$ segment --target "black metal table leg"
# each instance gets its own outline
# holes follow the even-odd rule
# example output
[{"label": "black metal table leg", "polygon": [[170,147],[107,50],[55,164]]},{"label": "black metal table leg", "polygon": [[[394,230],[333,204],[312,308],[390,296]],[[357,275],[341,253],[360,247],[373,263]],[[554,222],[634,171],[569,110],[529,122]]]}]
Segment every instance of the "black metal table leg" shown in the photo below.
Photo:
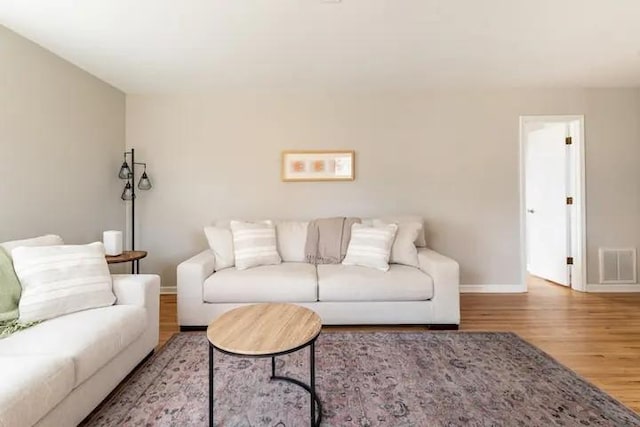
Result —
[{"label": "black metal table leg", "polygon": [[[315,337],[311,342],[294,349],[277,353],[253,356],[254,357],[271,357],[271,380],[279,380],[288,382],[296,385],[302,388],[308,392],[310,396],[310,425],[313,427],[319,427],[322,419],[322,404],[316,391],[315,370]],[[276,356],[286,354],[300,350],[306,346],[309,346],[310,380],[309,385],[296,379],[280,375],[276,375]],[[214,427],[214,348],[224,354],[228,354],[233,356],[248,357],[247,355],[243,355],[232,353],[211,344],[210,341],[209,348],[209,426]]]},{"label": "black metal table leg", "polygon": [[316,400],[315,377],[315,342],[312,342],[309,347],[310,357],[310,408],[311,406],[310,415],[310,421],[312,427],[316,425]]},{"label": "black metal table leg", "polygon": [[[276,375],[275,362],[275,356],[271,356],[272,364],[272,371],[271,380],[280,380],[289,382],[299,386],[309,392],[310,396],[310,424],[312,427],[316,427],[320,425],[322,417],[322,404],[318,397],[315,387],[315,346],[314,342],[309,343],[310,359],[310,383],[306,384],[296,379],[279,375]],[[316,407],[318,413],[316,417]]]},{"label": "black metal table leg", "polygon": [[214,427],[214,350],[212,345],[209,345],[209,426]]}]

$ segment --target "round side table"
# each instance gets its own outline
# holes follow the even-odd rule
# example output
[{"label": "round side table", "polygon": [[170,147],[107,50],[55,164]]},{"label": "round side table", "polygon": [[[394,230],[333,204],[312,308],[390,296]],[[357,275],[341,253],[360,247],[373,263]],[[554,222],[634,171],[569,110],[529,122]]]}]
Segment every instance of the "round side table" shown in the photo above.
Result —
[{"label": "round side table", "polygon": [[125,251],[121,254],[116,256],[112,256],[106,255],[105,257],[108,264],[122,263],[127,262],[132,262],[132,274],[139,274],[139,265],[140,259],[147,257],[147,251],[137,251]]},{"label": "round side table", "polygon": [[[292,304],[280,303],[265,303],[245,306],[228,311],[213,321],[206,330],[209,343],[209,426],[214,427],[214,349],[229,355],[243,357],[271,357],[271,379],[287,381],[301,387],[310,393],[310,426],[319,426],[322,416],[322,405],[315,390],[315,342],[320,333],[322,325],[320,317],[312,310]],[[309,355],[310,383],[306,384],[298,380],[283,376],[276,375],[275,357],[297,351],[309,346]]]}]

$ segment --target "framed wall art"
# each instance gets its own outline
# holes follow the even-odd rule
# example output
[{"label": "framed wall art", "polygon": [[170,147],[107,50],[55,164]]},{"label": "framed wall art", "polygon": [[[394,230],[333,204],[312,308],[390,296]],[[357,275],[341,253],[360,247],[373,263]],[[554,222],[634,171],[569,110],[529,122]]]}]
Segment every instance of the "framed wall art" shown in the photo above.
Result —
[{"label": "framed wall art", "polygon": [[328,150],[326,151],[285,151],[282,153],[281,176],[282,181],[288,182],[305,181],[353,181],[355,178],[355,152],[352,150]]}]

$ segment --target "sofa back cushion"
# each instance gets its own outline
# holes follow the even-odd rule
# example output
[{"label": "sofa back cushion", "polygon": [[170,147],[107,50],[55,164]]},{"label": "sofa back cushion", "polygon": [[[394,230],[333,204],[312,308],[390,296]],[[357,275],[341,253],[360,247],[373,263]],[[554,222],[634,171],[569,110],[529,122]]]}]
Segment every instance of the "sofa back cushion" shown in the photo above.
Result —
[{"label": "sofa back cushion", "polygon": [[[209,231],[213,239],[210,239],[208,235],[207,238],[208,242],[215,255],[218,250],[222,255],[224,260],[219,268],[222,269],[235,266],[235,257],[233,254],[233,237],[231,231],[231,222],[234,221],[257,222],[266,222],[266,220],[245,220],[219,219],[213,221],[211,227],[219,230]],[[218,268],[216,264],[216,272]]]},{"label": "sofa back cushion", "polygon": [[0,243],[0,247],[1,247],[6,251],[10,258],[12,258],[12,252],[14,248],[25,246],[29,247],[40,246],[46,246],[63,245],[64,243],[62,238],[57,235],[50,234],[33,238],[18,240],[4,242]]},{"label": "sofa back cushion", "polygon": [[305,262],[305,245],[307,237],[308,222],[300,221],[276,221],[277,245],[278,251],[284,262]]},{"label": "sofa back cushion", "polygon": [[[304,246],[306,239],[306,234],[307,222],[283,221],[276,221],[276,230],[277,250],[284,262],[304,262]],[[236,265],[234,250],[233,237],[231,229],[231,224],[232,220],[216,220],[213,226],[208,226],[203,229],[210,248],[213,252],[215,257],[214,271],[219,271]],[[266,223],[271,221],[255,221],[258,223]]]},{"label": "sofa back cushion", "polygon": [[[395,264],[401,264],[419,268],[418,253],[415,243],[420,233],[423,233],[423,227],[421,223],[413,222],[402,222],[398,224],[398,228],[391,250],[389,262]],[[372,224],[378,228],[387,224],[382,220],[375,219]]]},{"label": "sofa back cushion", "polygon": [[233,267],[235,263],[233,240],[231,229],[228,226],[227,228],[214,226],[204,228],[205,235],[211,249],[214,253],[215,258],[214,267],[214,271],[219,271],[228,268]]},{"label": "sofa back cushion", "polygon": [[104,245],[100,242],[87,245],[76,245],[36,247],[19,247],[13,250],[14,269],[21,283],[22,293],[19,304],[19,321],[26,322],[44,320],[87,309],[112,305],[116,298],[112,290],[112,281],[105,257]]},{"label": "sofa back cushion", "polygon": [[385,223],[394,223],[399,225],[406,223],[418,223],[422,225],[422,228],[417,237],[414,243],[415,243],[416,247],[427,247],[424,229],[424,220],[421,216],[413,215],[397,215],[395,216],[384,216],[376,218],[371,218],[363,219],[362,222],[365,225],[373,225],[373,221],[377,220],[381,221]]},{"label": "sofa back cushion", "polygon": [[[283,262],[306,262],[304,252],[307,235],[308,221],[276,220],[277,248]],[[231,227],[231,220],[221,219],[213,222],[213,226],[205,228],[205,234],[210,247],[216,258],[214,271],[216,271],[235,266],[235,260]],[[397,216],[387,216],[374,219],[386,223],[395,223],[399,225],[419,223],[421,227],[414,242],[416,247],[426,247],[423,217],[415,215],[399,215]],[[362,219],[362,223],[369,226],[373,225],[374,218]],[[409,262],[403,262],[391,260],[394,262],[413,265]],[[253,222],[265,222],[257,220]]]}]

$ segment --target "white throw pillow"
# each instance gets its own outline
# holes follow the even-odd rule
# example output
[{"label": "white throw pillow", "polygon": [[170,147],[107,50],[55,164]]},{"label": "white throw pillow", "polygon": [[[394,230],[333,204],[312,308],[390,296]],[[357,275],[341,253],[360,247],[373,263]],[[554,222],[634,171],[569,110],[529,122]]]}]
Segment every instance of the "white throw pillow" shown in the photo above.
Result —
[{"label": "white throw pillow", "polygon": [[412,223],[416,223],[420,224],[422,228],[415,241],[416,247],[426,247],[426,240],[424,230],[424,220],[421,216],[413,215],[397,215],[393,216],[385,216],[373,219],[364,218],[361,223],[368,225],[372,225],[374,220],[382,221],[385,223],[393,223],[397,224]]},{"label": "white throw pillow", "polygon": [[235,265],[238,270],[243,270],[252,267],[263,265],[281,264],[281,258],[277,250],[276,230],[274,225],[270,221],[258,223],[253,223],[237,221],[231,221],[231,229],[233,237],[233,241],[235,261]]},{"label": "white throw pillow", "polygon": [[389,261],[391,249],[398,227],[396,224],[386,224],[382,226],[369,226],[361,224],[353,224],[351,232],[351,237],[345,258],[342,263],[345,265],[357,265],[369,267],[384,271],[389,271]]},{"label": "white throw pillow", "polygon": [[30,247],[21,246],[13,250],[13,258],[14,268],[22,286],[22,293],[19,304],[19,321],[24,322],[44,320],[83,310],[111,305],[117,300],[112,290],[112,279],[106,262],[104,246],[100,241],[86,245],[73,245]]},{"label": "white throw pillow", "polygon": [[277,240],[277,246],[279,254],[284,262],[305,262],[305,247],[307,235],[308,222],[292,221],[278,221],[276,224]]},{"label": "white throw pillow", "polygon": [[214,253],[215,259],[214,270],[216,271],[235,266],[235,261],[232,231],[228,228],[216,227],[205,227],[204,230],[207,240],[211,249]]},{"label": "white throw pillow", "polygon": [[[416,246],[414,242],[423,229],[422,224],[416,223],[405,222],[397,224],[398,228],[391,250],[389,263],[401,264],[415,267],[419,267],[418,254]],[[373,222],[373,226],[380,227],[388,224],[387,223],[376,218]]]},{"label": "white throw pillow", "polygon": [[11,259],[12,256],[12,250],[18,247],[26,246],[30,247],[39,246],[45,246],[64,245],[63,239],[57,235],[47,234],[49,235],[45,235],[33,238],[11,241],[0,243],[0,247],[4,249]]}]

